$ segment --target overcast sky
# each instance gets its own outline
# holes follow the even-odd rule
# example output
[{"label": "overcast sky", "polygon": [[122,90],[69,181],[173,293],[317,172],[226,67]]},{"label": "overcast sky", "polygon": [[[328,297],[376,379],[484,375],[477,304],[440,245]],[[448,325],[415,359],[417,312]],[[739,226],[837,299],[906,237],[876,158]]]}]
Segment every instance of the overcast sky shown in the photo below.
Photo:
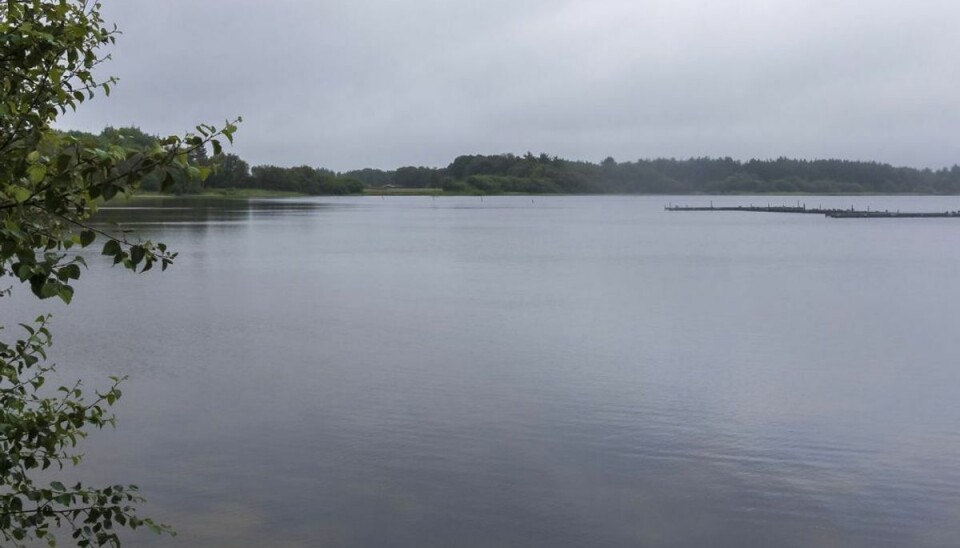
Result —
[{"label": "overcast sky", "polygon": [[402,0],[104,0],[104,14],[123,30],[105,71],[122,79],[112,96],[87,103],[60,125],[97,132],[105,125],[137,125],[150,133],[179,133],[201,123],[243,115],[234,151],[253,164],[313,165],[342,171],[361,167],[444,166],[459,154],[544,152],[567,158],[599,161],[610,154],[620,161],[654,157],[731,156],[738,159],[788,157],[878,160],[899,165],[942,167],[960,162],[960,2],[953,0]]}]

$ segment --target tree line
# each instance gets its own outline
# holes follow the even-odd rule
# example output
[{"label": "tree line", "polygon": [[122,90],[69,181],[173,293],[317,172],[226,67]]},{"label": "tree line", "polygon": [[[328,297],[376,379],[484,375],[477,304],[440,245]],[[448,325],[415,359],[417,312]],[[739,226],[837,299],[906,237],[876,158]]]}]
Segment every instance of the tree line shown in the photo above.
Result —
[{"label": "tree line", "polygon": [[445,168],[405,167],[392,171],[366,169],[344,173],[368,186],[384,186],[437,188],[451,192],[480,193],[568,193],[601,194],[606,193],[671,194],[801,193],[814,194],[859,193],[960,194],[960,165],[936,170],[893,166],[885,163],[841,160],[803,160],[784,158],[742,161],[730,158],[646,159],[621,162],[609,157],[599,163],[568,160],[544,154],[535,155],[528,153],[522,156],[511,154],[459,156]]},{"label": "tree line", "polygon": [[[867,193],[960,194],[960,165],[935,170],[893,166],[885,163],[828,159],[824,160],[778,159],[741,161],[730,158],[701,157],[685,159],[661,158],[619,162],[610,156],[599,163],[561,159],[555,156],[526,154],[466,155],[457,157],[446,167],[403,166],[393,170],[367,168],[338,173],[328,169],[307,166],[283,167],[268,165],[250,166],[238,156],[228,153],[220,156],[218,164],[202,185],[208,188],[247,188],[295,192],[314,195],[362,193],[364,189],[433,189],[449,193],[486,194],[514,193],[523,194],[603,194],[607,193],[644,194],[718,194],[799,193],[814,194]],[[108,128],[98,135],[68,132],[100,144],[120,144],[146,146],[156,139],[137,128]],[[185,178],[171,187],[175,193],[194,193],[202,190],[200,183]],[[159,181],[147,180],[143,183],[144,190],[159,190]],[[198,165],[210,164],[201,149],[193,160]]]}]

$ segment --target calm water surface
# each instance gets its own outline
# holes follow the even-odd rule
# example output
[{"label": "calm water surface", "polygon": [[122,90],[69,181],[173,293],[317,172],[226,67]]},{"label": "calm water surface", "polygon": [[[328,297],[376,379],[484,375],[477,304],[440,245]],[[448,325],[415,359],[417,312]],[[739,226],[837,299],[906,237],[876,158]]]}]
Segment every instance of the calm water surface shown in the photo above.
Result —
[{"label": "calm water surface", "polygon": [[[118,430],[97,433],[87,442],[84,477],[98,482],[137,482],[151,501],[144,512],[177,527],[175,540],[133,536],[131,544],[166,546],[497,547],[811,547],[945,547],[960,544],[960,221],[953,219],[833,220],[811,215],[663,212],[665,202],[704,203],[710,199],[647,197],[392,197],[240,201],[152,200],[105,213],[180,251],[176,266],[162,274],[131,275],[95,259],[70,307],[15,297],[2,313],[5,321],[44,309],[55,311],[55,355],[64,375],[93,380],[128,373]],[[808,205],[909,210],[960,210],[960,198],[803,198]],[[793,201],[797,198],[713,198],[716,205]]]}]

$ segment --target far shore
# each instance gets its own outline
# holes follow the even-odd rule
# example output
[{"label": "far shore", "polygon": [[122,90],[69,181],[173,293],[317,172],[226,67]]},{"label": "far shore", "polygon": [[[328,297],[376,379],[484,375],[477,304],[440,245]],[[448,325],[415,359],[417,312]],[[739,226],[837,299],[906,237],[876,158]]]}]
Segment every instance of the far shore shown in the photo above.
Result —
[{"label": "far shore", "polygon": [[[129,198],[155,198],[188,197],[238,199],[273,198],[290,198],[316,196],[302,193],[261,189],[241,188],[217,188],[207,189],[200,193],[190,194],[167,194],[151,191],[139,192]],[[876,192],[836,193],[820,193],[758,192],[748,193],[733,192],[720,194],[706,193],[672,194],[611,194],[603,193],[586,195],[597,196],[677,196],[700,197],[773,196],[795,197],[816,196],[957,196],[957,194],[882,193]],[[476,192],[453,192],[432,188],[366,188],[362,194],[350,194],[342,196],[430,196],[435,197],[454,196],[570,196],[579,194],[547,193],[532,194],[520,193],[504,193],[488,194]],[[341,195],[320,195],[328,197]]]}]

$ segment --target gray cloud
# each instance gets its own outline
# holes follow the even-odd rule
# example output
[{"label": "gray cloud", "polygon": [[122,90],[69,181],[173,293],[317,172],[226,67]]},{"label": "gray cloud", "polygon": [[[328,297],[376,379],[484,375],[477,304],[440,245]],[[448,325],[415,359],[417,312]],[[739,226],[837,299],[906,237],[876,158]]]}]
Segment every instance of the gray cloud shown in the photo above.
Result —
[{"label": "gray cloud", "polygon": [[135,124],[158,133],[177,133],[202,121],[217,121],[239,114],[244,118],[235,151],[253,163],[308,164],[342,170],[365,166],[444,165],[458,154],[534,151],[596,161],[610,154],[621,160],[655,156],[838,157],[937,167],[960,162],[960,62],[959,3],[953,1],[751,0],[618,0],[564,1],[532,0],[358,0],[346,1],[251,0],[107,0],[104,13],[124,30],[106,70],[122,79],[111,98],[96,100],[64,120],[64,126],[97,131],[101,126]]}]

